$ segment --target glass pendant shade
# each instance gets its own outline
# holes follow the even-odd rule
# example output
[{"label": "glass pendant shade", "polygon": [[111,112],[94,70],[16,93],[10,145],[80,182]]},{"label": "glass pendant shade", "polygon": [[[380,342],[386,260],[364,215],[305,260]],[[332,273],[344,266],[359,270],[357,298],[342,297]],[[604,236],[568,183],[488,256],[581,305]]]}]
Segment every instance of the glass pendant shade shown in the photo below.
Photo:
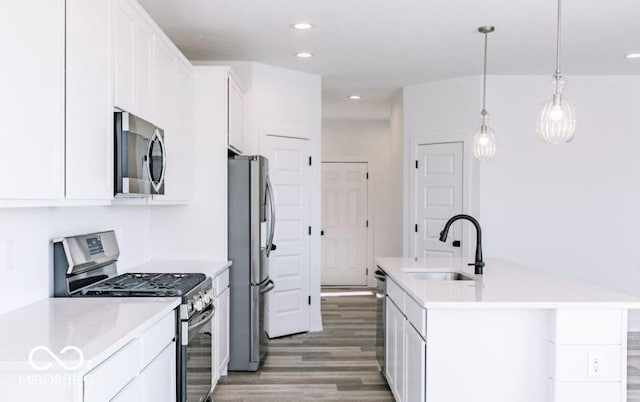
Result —
[{"label": "glass pendant shade", "polygon": [[473,134],[473,149],[474,157],[480,161],[490,161],[494,159],[496,152],[496,145],[495,132],[487,125],[488,115],[486,107],[487,79],[487,60],[488,34],[495,31],[495,26],[480,26],[477,31],[484,35],[484,54],[483,77],[482,102],[481,119],[481,127]]},{"label": "glass pendant shade", "polygon": [[563,96],[564,80],[556,79],[552,82],[553,88],[553,93],[543,105],[538,118],[536,130],[539,138],[548,143],[557,144],[568,143],[575,137],[576,120],[575,111],[567,98]]},{"label": "glass pendant shade", "polygon": [[473,148],[474,156],[477,160],[484,161],[490,161],[494,159],[496,152],[496,141],[494,132],[486,123],[486,119],[483,119],[482,125],[475,133],[473,137]]}]

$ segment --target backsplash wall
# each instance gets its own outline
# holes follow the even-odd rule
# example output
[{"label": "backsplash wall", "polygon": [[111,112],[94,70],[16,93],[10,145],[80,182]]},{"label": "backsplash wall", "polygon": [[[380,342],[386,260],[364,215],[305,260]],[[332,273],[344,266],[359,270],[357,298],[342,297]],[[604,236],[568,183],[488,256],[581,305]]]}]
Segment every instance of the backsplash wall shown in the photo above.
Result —
[{"label": "backsplash wall", "polygon": [[[51,294],[53,285],[52,268],[52,254],[51,239],[59,237],[112,229],[116,230],[121,253],[118,265],[120,269],[143,263],[150,259],[150,218],[151,208],[146,206],[105,206],[101,207],[14,208],[0,209],[0,314],[45,298]],[[13,245],[12,269],[8,269],[4,251],[7,241]]]}]

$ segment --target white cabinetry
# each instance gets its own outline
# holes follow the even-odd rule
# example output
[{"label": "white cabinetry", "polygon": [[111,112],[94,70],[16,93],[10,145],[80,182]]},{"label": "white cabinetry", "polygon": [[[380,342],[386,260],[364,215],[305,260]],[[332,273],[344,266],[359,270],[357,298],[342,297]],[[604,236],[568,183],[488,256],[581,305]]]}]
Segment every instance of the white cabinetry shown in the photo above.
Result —
[{"label": "white cabinetry", "polygon": [[404,389],[404,383],[403,379],[404,369],[403,359],[404,353],[404,333],[405,319],[401,312],[392,300],[387,295],[386,304],[386,333],[385,338],[386,352],[386,377],[393,394],[397,402],[403,401]]},{"label": "white cabinetry", "polygon": [[175,312],[174,310],[83,377],[84,395],[83,402],[101,402],[111,400],[122,402],[134,401],[139,402],[170,402],[175,400],[176,394],[176,367]]},{"label": "white cabinetry", "polygon": [[233,75],[229,74],[228,79],[228,121],[227,125],[228,141],[228,145],[234,152],[242,153],[245,148],[244,106],[244,95]]},{"label": "white cabinetry", "polygon": [[0,199],[10,199],[52,200],[64,198],[64,132],[65,4],[65,0],[23,0],[19,1],[4,1],[0,3],[0,32],[5,59],[0,68],[0,119],[2,126],[0,133]]},{"label": "white cabinetry", "polygon": [[173,340],[141,373],[137,380],[140,382],[140,398],[136,401],[155,402],[171,402],[175,400],[176,390],[176,371],[169,368],[176,367],[176,344]]},{"label": "white cabinetry", "polygon": [[214,347],[212,348],[213,358],[213,379],[212,384],[216,384],[220,377],[227,375],[227,368],[229,360],[229,317],[229,269],[226,269],[214,279],[217,296],[214,301],[215,313]]},{"label": "white cabinetry", "polygon": [[113,80],[111,26],[109,16],[111,12],[111,3],[107,1],[66,0],[67,29],[66,44],[66,198],[77,200],[110,200],[113,196]]},{"label": "white cabinetry", "polygon": [[4,46],[12,61],[1,66],[0,116],[4,128],[0,137],[0,171],[4,172],[0,188],[1,206],[64,205],[107,203],[113,199],[114,159],[113,110],[117,108],[131,112],[164,129],[169,150],[164,202],[186,202],[191,196],[193,131],[192,114],[192,66],[135,0],[27,0],[1,3],[0,9],[0,31],[6,39]]},{"label": "white cabinetry", "polygon": [[114,106],[121,109],[132,113],[148,121],[153,121],[156,114],[154,98],[156,94],[154,60],[154,53],[156,34],[137,3],[130,0],[115,0],[114,21]]},{"label": "white cabinetry", "polygon": [[194,138],[193,131],[193,75],[192,66],[181,58],[176,57],[174,52],[172,59],[170,50],[167,45],[158,40],[156,53],[157,67],[157,76],[156,85],[158,92],[157,104],[159,109],[158,124],[164,131],[166,148],[167,168],[167,173],[165,177],[165,195],[153,195],[153,201],[163,203],[181,203],[188,202],[191,198],[193,190],[193,176],[194,172],[193,155]]},{"label": "white cabinetry", "polygon": [[424,324],[426,328],[426,312],[397,285],[387,276],[386,319],[385,324],[386,332],[385,336],[386,370],[385,375],[396,401],[417,402],[426,401],[426,342],[421,331],[419,332],[414,326]]},{"label": "white cabinetry", "polygon": [[404,400],[408,401],[425,401],[426,395],[425,391],[426,381],[426,342],[412,325],[409,321],[405,321],[404,336],[404,350],[405,396]]}]

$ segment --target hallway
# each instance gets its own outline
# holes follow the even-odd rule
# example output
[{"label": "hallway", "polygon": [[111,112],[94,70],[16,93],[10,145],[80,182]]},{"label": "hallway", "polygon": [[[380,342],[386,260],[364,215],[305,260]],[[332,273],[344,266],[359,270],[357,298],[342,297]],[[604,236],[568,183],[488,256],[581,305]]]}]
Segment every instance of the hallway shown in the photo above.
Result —
[{"label": "hallway", "polygon": [[394,400],[384,380],[378,371],[375,348],[376,304],[374,296],[322,297],[323,332],[297,335],[275,339],[271,341],[269,353],[263,368],[259,373],[246,373],[232,372],[216,386],[213,398],[215,402],[266,401],[280,402],[287,401],[371,401],[381,402]]}]

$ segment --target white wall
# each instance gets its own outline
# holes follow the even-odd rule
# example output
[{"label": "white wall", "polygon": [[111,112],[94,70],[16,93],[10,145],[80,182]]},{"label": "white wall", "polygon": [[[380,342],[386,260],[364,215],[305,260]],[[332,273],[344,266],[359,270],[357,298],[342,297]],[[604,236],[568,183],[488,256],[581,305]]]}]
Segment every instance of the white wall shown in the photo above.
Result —
[{"label": "white wall", "polygon": [[[262,139],[267,135],[308,138],[310,142],[311,157],[316,161],[320,161],[321,137],[321,76],[255,63],[251,64],[250,104],[245,111],[249,110],[248,124],[249,130],[249,148],[259,152]],[[322,320],[320,308],[320,258],[321,254],[319,230],[315,230],[311,236],[310,255],[311,331],[322,331]],[[313,228],[319,228],[321,224],[321,203],[320,163],[314,163],[311,168],[310,209],[311,213],[310,224]]]},{"label": "white wall", "polygon": [[[393,141],[390,120],[342,120],[324,119],[322,130],[322,161],[367,161],[369,172],[369,189],[371,202],[369,206],[370,227],[373,231],[373,248],[369,253],[374,257],[382,257],[397,256],[402,253],[401,230],[402,193],[394,189],[400,181],[396,174],[400,167],[398,158],[393,153]],[[370,260],[368,286],[375,286],[375,280],[373,276],[374,266]]]},{"label": "white wall", "polygon": [[14,253],[13,258],[13,270],[8,271],[5,263],[0,263],[0,314],[50,296],[53,289],[52,252],[51,239],[60,237],[106,230],[115,229],[118,238],[121,254],[119,262],[119,269],[127,268],[148,261],[150,254],[150,207],[142,206],[110,206],[106,207],[24,208],[14,208],[0,209],[0,245],[7,241],[13,242]]},{"label": "white wall", "polygon": [[640,295],[640,260],[640,160],[637,156],[640,140],[636,115],[640,107],[640,77],[577,76],[568,78],[567,94],[577,107],[577,136],[570,144],[555,146],[542,143],[535,135],[535,123],[541,103],[548,94],[549,77],[529,76],[491,77],[492,92],[489,104],[494,116],[493,125],[498,137],[498,153],[495,162],[481,165],[481,217],[486,229],[486,253],[490,255],[514,260],[549,270],[564,273],[619,291]]},{"label": "white wall", "polygon": [[[489,76],[487,108],[491,114],[490,124],[495,129],[497,138],[497,155],[493,162],[480,164],[479,183],[479,215],[483,230],[485,256],[504,258],[538,268],[568,275],[621,292],[640,295],[640,159],[636,156],[640,145],[638,133],[637,112],[640,108],[640,76],[568,76],[567,94],[577,107],[577,135],[573,143],[557,146],[542,143],[535,135],[535,123],[540,106],[548,94],[549,76]],[[459,79],[407,87],[404,92],[405,124],[405,147],[409,137],[447,132],[473,132],[478,124],[481,95],[481,77],[466,77]]]},{"label": "white wall", "polygon": [[188,205],[178,206],[154,206],[152,210],[153,216],[153,251],[152,256],[154,260],[227,260],[227,146],[226,123],[226,85],[227,69],[223,67],[205,66],[195,66],[194,71],[194,158],[193,199]]}]

